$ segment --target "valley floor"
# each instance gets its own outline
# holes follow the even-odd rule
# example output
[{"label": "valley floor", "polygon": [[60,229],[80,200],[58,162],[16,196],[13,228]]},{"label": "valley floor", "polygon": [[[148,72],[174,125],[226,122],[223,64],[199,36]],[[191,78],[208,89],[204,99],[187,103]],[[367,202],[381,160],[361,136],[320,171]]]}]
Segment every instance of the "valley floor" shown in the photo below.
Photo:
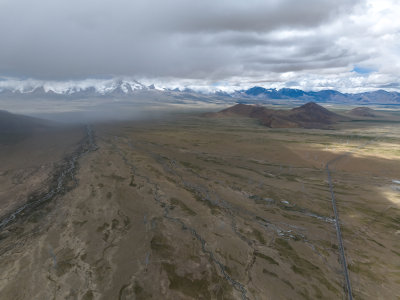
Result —
[{"label": "valley floor", "polygon": [[159,121],[153,124],[129,122],[114,124],[98,124],[93,127],[97,147],[79,158],[76,176],[77,184],[48,203],[39,207],[32,215],[19,218],[0,232],[0,299],[341,299],[346,297],[325,163],[344,155],[330,164],[333,186],[338,207],[352,291],[355,299],[397,299],[400,286],[400,185],[395,181],[400,179],[400,127],[398,123],[371,124],[367,122],[343,123],[335,130],[271,129],[261,126],[251,119],[239,118],[212,119],[190,116],[171,121]]}]

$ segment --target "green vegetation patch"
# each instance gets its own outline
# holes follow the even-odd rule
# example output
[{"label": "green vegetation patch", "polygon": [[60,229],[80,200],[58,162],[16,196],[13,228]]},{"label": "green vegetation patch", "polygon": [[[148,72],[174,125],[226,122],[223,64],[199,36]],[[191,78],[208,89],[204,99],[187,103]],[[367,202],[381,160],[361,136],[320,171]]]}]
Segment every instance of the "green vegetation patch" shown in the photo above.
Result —
[{"label": "green vegetation patch", "polygon": [[195,299],[211,299],[211,295],[209,289],[210,282],[206,278],[196,279],[191,279],[190,274],[186,274],[182,276],[177,274],[175,265],[167,263],[163,263],[162,266],[165,271],[166,271],[168,278],[170,282],[169,288],[173,290],[177,290],[190,297],[192,297]]},{"label": "green vegetation patch", "polygon": [[263,259],[267,261],[271,264],[279,265],[279,263],[272,258],[266,255],[259,252],[255,252],[255,254],[254,255]]},{"label": "green vegetation patch", "polygon": [[399,256],[400,256],[400,253],[394,250],[391,250],[392,252]]},{"label": "green vegetation patch", "polygon": [[267,270],[264,268],[262,272],[265,274],[267,274],[273,277],[279,278],[278,277],[278,275],[273,272],[271,272]]},{"label": "green vegetation patch", "polygon": [[183,211],[192,216],[198,215],[197,214],[197,213],[191,209],[184,203],[180,200],[174,197],[173,196],[170,200],[171,204],[174,205],[179,206]]},{"label": "green vegetation patch", "polygon": [[263,235],[262,234],[259,230],[255,229],[254,228],[252,233],[259,242],[263,245],[267,244],[266,243],[266,242]]},{"label": "green vegetation patch", "polygon": [[356,261],[353,261],[353,263],[348,265],[348,269],[352,272],[356,273],[361,276],[365,276],[371,279],[376,283],[382,283],[382,278],[378,276],[372,271],[372,267],[373,263],[364,263]]},{"label": "green vegetation patch", "polygon": [[193,195],[194,199],[202,203],[207,205],[211,210],[211,214],[216,215],[220,214],[219,207],[213,203],[209,200],[204,197],[203,196],[200,191],[196,190],[197,189],[185,187],[185,189]]},{"label": "green vegetation patch", "polygon": [[325,277],[321,269],[307,260],[299,256],[286,239],[278,238],[275,241],[276,247],[281,257],[287,258],[292,261],[293,264],[291,268],[294,273],[301,275],[305,277],[312,277],[316,279],[328,289],[334,293],[339,294],[339,292]]},{"label": "green vegetation patch", "polygon": [[131,179],[129,185],[133,187],[136,187],[138,185],[133,181],[135,181],[134,176],[135,175],[131,175]]},{"label": "green vegetation patch", "polygon": [[294,290],[294,288],[293,284],[291,284],[288,280],[284,279],[282,279],[282,283],[283,282],[289,286],[290,288]]},{"label": "green vegetation patch", "polygon": [[218,171],[229,176],[240,179],[241,180],[247,180],[248,178],[248,177],[238,174],[230,172],[227,171],[222,169],[218,169]]},{"label": "green vegetation patch", "polygon": [[173,247],[170,245],[169,245],[167,240],[164,236],[159,233],[156,233],[153,237],[150,243],[150,246],[152,250],[162,257],[170,257],[173,251]]},{"label": "green vegetation patch", "polygon": [[72,267],[73,269],[74,264],[73,261],[75,257],[74,255],[74,251],[73,250],[69,248],[65,248],[60,251],[57,255],[57,262],[55,267],[57,276],[61,276],[69,272]]},{"label": "green vegetation patch", "polygon": [[201,171],[204,169],[200,167],[189,162],[181,161],[180,163],[187,168],[193,170]]},{"label": "green vegetation patch", "polygon": [[89,290],[83,295],[82,300],[90,300],[94,299],[94,296],[92,290]]},{"label": "green vegetation patch", "polygon": [[126,180],[127,179],[123,177],[115,174],[111,174],[113,175],[102,175],[102,177],[109,178],[114,180],[118,182],[122,182]]},{"label": "green vegetation patch", "polygon": [[157,175],[155,176],[162,176],[162,173],[157,169],[150,165],[147,165],[147,168],[151,171]]}]

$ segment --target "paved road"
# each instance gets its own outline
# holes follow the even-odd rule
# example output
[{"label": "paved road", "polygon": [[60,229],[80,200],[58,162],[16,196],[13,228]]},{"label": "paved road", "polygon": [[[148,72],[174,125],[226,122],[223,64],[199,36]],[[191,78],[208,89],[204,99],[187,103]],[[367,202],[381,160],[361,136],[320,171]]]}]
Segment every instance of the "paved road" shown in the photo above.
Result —
[{"label": "paved road", "polygon": [[[338,241],[339,245],[340,257],[342,264],[343,271],[345,279],[345,285],[348,297],[349,300],[353,299],[350,280],[348,273],[347,263],[344,250],[342,235],[340,227],[340,222],[338,213],[336,203],[331,176],[331,171],[329,168],[330,165],[348,156],[357,150],[363,148],[368,145],[377,141],[378,141],[378,138],[375,138],[362,144],[357,147],[352,151],[346,152],[327,162],[325,166],[328,178],[330,188],[332,205],[334,212],[336,229]],[[379,137],[382,138],[388,134],[384,135]]]},{"label": "paved road", "polygon": [[[348,156],[357,150],[363,148],[368,145],[378,140],[378,137],[373,139],[365,143],[360,145],[354,150],[350,152],[346,152],[327,162],[325,167],[327,172],[331,195],[331,199],[335,217],[335,222],[337,235],[339,246],[340,256],[342,264],[345,281],[346,290],[348,295],[348,299],[351,300],[353,299],[350,280],[348,273],[347,263],[344,250],[342,235],[340,227],[340,222],[338,213],[336,203],[331,176],[331,172],[329,168],[330,165]],[[382,138],[388,134],[379,137]]]},{"label": "paved road", "polygon": [[330,188],[332,204],[335,218],[335,223],[337,235],[338,242],[339,246],[340,256],[342,264],[343,272],[345,279],[346,290],[348,295],[348,299],[351,300],[353,299],[352,295],[350,279],[349,278],[347,265],[346,258],[344,251],[344,249],[340,225],[339,217],[336,205],[335,194],[334,196],[333,186],[331,178],[331,172],[329,168],[329,165],[333,162],[335,162],[340,159],[349,154],[350,153],[346,153],[346,154],[338,157],[331,161],[326,164],[326,170],[328,177],[329,184]]}]

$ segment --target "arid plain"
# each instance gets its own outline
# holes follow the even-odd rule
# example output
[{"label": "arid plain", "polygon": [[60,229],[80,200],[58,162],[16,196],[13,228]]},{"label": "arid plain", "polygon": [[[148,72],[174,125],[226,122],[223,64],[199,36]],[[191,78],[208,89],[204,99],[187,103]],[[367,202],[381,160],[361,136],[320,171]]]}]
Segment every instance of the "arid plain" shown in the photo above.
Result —
[{"label": "arid plain", "polygon": [[[85,131],[70,131],[69,138],[57,144],[59,148],[53,156],[42,158],[41,165],[62,167],[66,157],[78,152],[76,168],[63,183],[69,188],[59,189],[54,197],[1,228],[0,251],[0,299],[341,299],[346,297],[343,272],[340,260],[326,165],[330,161],[331,175],[338,208],[353,295],[355,299],[399,299],[400,279],[400,123],[361,118],[357,121],[340,123],[330,130],[306,129],[273,129],[262,126],[254,119],[230,117],[213,119],[197,115],[184,115],[174,118],[149,122],[129,122],[94,124],[87,140],[82,140]],[[1,207],[11,208],[10,199],[28,199],[33,192],[51,189],[56,171],[43,171],[39,181],[32,181],[28,175],[12,182],[8,174],[28,174],[27,169],[41,170],[37,165],[17,164],[2,165],[1,179],[9,187],[1,193]],[[34,188],[24,189],[28,181]],[[22,140],[11,149],[24,145]]]}]

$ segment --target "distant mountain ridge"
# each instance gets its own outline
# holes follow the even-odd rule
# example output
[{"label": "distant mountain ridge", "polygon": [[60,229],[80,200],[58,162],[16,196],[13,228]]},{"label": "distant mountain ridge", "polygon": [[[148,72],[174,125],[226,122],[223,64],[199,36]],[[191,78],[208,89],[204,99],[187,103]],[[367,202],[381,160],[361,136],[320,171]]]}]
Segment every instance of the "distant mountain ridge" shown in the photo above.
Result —
[{"label": "distant mountain ridge", "polygon": [[302,90],[286,88],[280,89],[268,89],[261,87],[253,87],[246,90],[238,91],[233,94],[234,97],[241,97],[255,99],[253,98],[277,100],[282,99],[291,99],[300,100],[306,102],[310,101],[322,103],[328,102],[341,103],[352,103],[356,102],[362,104],[378,103],[383,104],[400,104],[400,93],[396,92],[390,92],[383,90],[351,94],[349,93],[344,93],[334,90],[308,91],[308,92]]},{"label": "distant mountain ridge", "polygon": [[103,85],[87,84],[81,85],[65,84],[60,84],[61,87],[56,88],[46,85],[29,86],[24,88],[0,88],[0,99],[11,98],[33,98],[38,97],[55,98],[59,97],[76,99],[83,98],[108,97],[115,98],[120,98],[131,97],[144,92],[152,92],[163,93],[177,97],[216,97],[229,101],[244,102],[248,101],[253,103],[267,101],[293,100],[299,102],[305,103],[310,101],[318,103],[357,103],[361,105],[368,104],[400,104],[400,93],[381,90],[359,93],[342,93],[335,90],[305,91],[298,89],[284,88],[280,89],[266,88],[258,86],[243,90],[238,90],[231,92],[220,91],[208,92],[201,92],[188,88],[181,89],[177,88],[171,89],[166,88],[158,89],[152,84],[147,86],[135,80],[124,80],[117,79],[108,81]]}]

